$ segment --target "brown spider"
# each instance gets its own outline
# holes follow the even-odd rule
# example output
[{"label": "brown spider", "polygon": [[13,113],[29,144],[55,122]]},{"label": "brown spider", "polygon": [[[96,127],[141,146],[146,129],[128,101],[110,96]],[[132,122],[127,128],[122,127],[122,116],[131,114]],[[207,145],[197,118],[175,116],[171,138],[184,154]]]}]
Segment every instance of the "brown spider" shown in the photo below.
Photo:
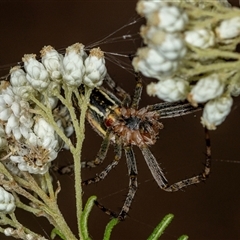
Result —
[{"label": "brown spider", "polygon": [[[123,89],[116,85],[114,81],[108,75],[106,80],[109,86],[115,90],[117,94],[123,98],[122,102],[111,92],[103,88],[94,90],[92,94],[87,115],[87,119],[97,133],[104,138],[99,151],[95,160],[85,163],[84,167],[95,167],[103,162],[107,154],[110,143],[114,145],[115,158],[102,172],[94,177],[82,182],[82,185],[87,185],[98,182],[104,179],[107,175],[118,163],[121,158],[123,149],[125,153],[127,164],[129,179],[129,190],[122,208],[119,215],[106,208],[98,202],[95,202],[97,206],[109,215],[122,220],[126,217],[135,194],[137,190],[137,175],[138,175],[135,155],[133,151],[133,145],[139,147],[148,166],[155,180],[160,188],[169,192],[173,192],[190,185],[199,183],[206,180],[210,172],[211,154],[210,141],[207,129],[205,129],[206,149],[205,169],[199,174],[195,176],[178,182],[171,185],[169,185],[167,180],[155,157],[148,147],[156,143],[159,131],[163,128],[163,124],[159,122],[161,118],[167,118],[185,115],[200,110],[202,107],[194,108],[188,103],[161,103],[138,109],[139,102],[141,98],[142,88],[142,80],[138,74],[134,94],[132,102],[130,97]],[[68,172],[70,169],[65,167],[60,169],[60,173]]]}]

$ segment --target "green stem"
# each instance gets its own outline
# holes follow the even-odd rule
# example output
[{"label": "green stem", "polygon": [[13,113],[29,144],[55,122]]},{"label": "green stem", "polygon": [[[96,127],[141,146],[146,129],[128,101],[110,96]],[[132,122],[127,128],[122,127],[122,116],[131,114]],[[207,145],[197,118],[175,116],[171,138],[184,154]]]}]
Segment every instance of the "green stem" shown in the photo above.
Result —
[{"label": "green stem", "polygon": [[81,156],[83,143],[85,136],[85,119],[89,101],[92,90],[93,89],[88,89],[86,86],[85,91],[85,93],[84,100],[81,107],[80,122],[80,126],[79,131],[76,131],[76,137],[77,139],[76,148],[74,149],[69,148],[73,155],[74,161],[75,184],[75,188],[76,204],[77,214],[78,230],[80,239],[84,239],[81,231],[81,227],[80,223],[82,211],[82,195],[81,174]]},{"label": "green stem", "polygon": [[239,68],[240,62],[238,61],[234,61],[236,62],[232,62],[216,63],[208,65],[202,65],[198,63],[197,69],[196,67],[194,70],[194,68],[190,70],[185,68],[181,69],[180,69],[179,73],[180,72],[187,75],[189,77],[196,75],[203,74],[209,72],[218,72],[223,70],[224,68],[225,72],[227,70],[234,70]]},{"label": "green stem", "polygon": [[49,175],[49,171],[47,171],[44,175],[44,180],[46,181],[47,187],[49,193],[49,197],[52,199],[56,198],[55,197],[55,196],[52,183],[50,173]]}]

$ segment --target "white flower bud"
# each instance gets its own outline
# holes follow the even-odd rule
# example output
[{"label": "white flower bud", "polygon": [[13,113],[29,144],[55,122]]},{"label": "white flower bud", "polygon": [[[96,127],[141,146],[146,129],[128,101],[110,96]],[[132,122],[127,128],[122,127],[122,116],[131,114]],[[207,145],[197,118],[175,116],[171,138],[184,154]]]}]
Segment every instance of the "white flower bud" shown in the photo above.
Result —
[{"label": "white flower bud", "polygon": [[151,25],[156,26],[162,29],[167,32],[175,32],[184,30],[185,26],[188,22],[188,18],[187,14],[177,7],[175,6],[163,6],[156,12],[154,12],[148,16],[147,21],[148,25]]},{"label": "white flower bud", "polygon": [[144,47],[146,48],[142,48],[138,49],[137,53],[137,57],[134,58],[132,63],[135,70],[136,71],[141,71],[143,75],[154,78],[161,79],[162,75],[165,76],[171,75],[178,67],[178,62],[176,61],[170,61],[161,56],[157,50],[148,48],[149,47]]},{"label": "white flower bud", "polygon": [[159,54],[166,58],[170,60],[175,60],[183,58],[185,55],[187,50],[184,42],[180,34],[174,33],[176,34],[167,33],[155,27],[148,27],[142,26],[140,30],[141,31],[141,35],[144,39],[145,45],[146,43],[149,47],[154,48],[159,52]]},{"label": "white flower bud", "polygon": [[28,84],[28,82],[26,78],[26,73],[19,67],[21,66],[17,66],[13,67],[10,71],[10,79],[11,85],[15,87],[19,87],[24,86]]},{"label": "white flower bud", "polygon": [[211,30],[205,29],[200,29],[192,31],[187,31],[183,34],[185,34],[185,41],[189,44],[196,47],[203,49],[205,49],[214,46],[215,42],[215,38],[214,34]]},{"label": "white flower bud", "polygon": [[230,112],[233,101],[231,97],[221,97],[210,101],[204,106],[203,115],[201,119],[201,123],[205,126],[210,130],[215,130],[217,125],[220,125],[225,119]]},{"label": "white flower bud", "polygon": [[49,74],[51,79],[58,82],[62,79],[62,73],[63,69],[62,68],[62,64],[63,56],[56,51],[52,46],[48,45],[49,46],[42,47],[44,48],[40,51],[42,59],[42,62]]},{"label": "white flower bud", "polygon": [[159,0],[160,1],[151,1],[142,0],[138,1],[136,8],[136,12],[137,11],[139,15],[144,16],[146,16],[147,17],[150,13],[158,11],[158,9],[162,6],[166,5],[163,1]]},{"label": "white flower bud", "polygon": [[10,85],[8,88],[2,91],[2,94],[0,94],[0,118],[2,121],[6,121],[7,123],[5,127],[5,131],[8,136],[12,133],[17,140],[19,140],[22,136],[27,137],[27,134],[30,128],[32,127],[33,123],[32,115],[29,110],[29,103],[21,98],[20,97],[20,96],[15,94],[12,87]]},{"label": "white flower bud", "polygon": [[188,100],[193,106],[197,106],[197,103],[202,103],[215,98],[219,96],[223,93],[224,89],[224,83],[220,80],[218,75],[217,74],[213,74],[209,76],[201,79],[197,82],[197,83],[192,89],[188,96]]},{"label": "white flower bud", "polygon": [[230,83],[228,87],[232,96],[237,97],[240,95],[240,81],[238,81],[234,83]]},{"label": "white flower bud", "polygon": [[66,49],[66,53],[63,60],[63,71],[64,69],[63,79],[66,83],[68,85],[74,87],[78,87],[81,85],[85,71],[85,68],[83,64],[83,55],[84,57],[83,50],[83,45],[79,43],[77,43],[70,46]]},{"label": "white flower bud", "polygon": [[[55,149],[58,143],[55,132],[52,126],[48,123],[42,118],[38,118],[35,122],[34,128],[34,132],[39,140],[41,140],[42,144],[40,145],[47,149],[50,148]],[[39,143],[38,144],[39,146]]]},{"label": "white flower bud", "polygon": [[36,55],[32,54],[26,54],[22,59],[24,63],[24,67],[27,73],[26,77],[28,81],[32,87],[40,92],[41,92],[47,88],[50,82],[48,73],[44,67],[42,63],[41,63],[35,59]]},{"label": "white flower bud", "polygon": [[107,72],[105,64],[104,53],[99,49],[101,48],[95,48],[91,50],[89,55],[84,62],[86,71],[83,80],[84,84],[91,88],[97,87],[101,85],[102,85],[103,80],[106,75]]},{"label": "white flower bud", "polygon": [[240,32],[240,17],[235,17],[231,19],[224,20],[221,22],[219,27],[217,27],[215,31],[216,31],[217,36],[221,39],[229,39],[234,38],[238,36],[239,36]]},{"label": "white flower bud", "polygon": [[168,102],[173,102],[185,99],[189,88],[189,83],[183,79],[177,78],[171,79],[173,78],[169,78],[169,79],[162,80],[157,83],[150,83],[147,87],[147,91],[148,95],[152,96],[156,96],[161,99]]},{"label": "white flower bud", "polygon": [[4,228],[4,232],[5,236],[11,236],[15,234],[15,230],[13,228],[9,227],[5,229]]},{"label": "white flower bud", "polygon": [[169,60],[176,60],[180,59],[184,57],[187,51],[184,41],[180,38],[178,34],[165,34],[164,39],[161,44],[156,46],[157,48],[157,49],[161,55]]},{"label": "white flower bud", "polygon": [[5,214],[14,212],[15,208],[16,208],[15,201],[15,200],[12,194],[8,192],[3,188],[0,185],[0,211],[1,213],[5,213]]}]

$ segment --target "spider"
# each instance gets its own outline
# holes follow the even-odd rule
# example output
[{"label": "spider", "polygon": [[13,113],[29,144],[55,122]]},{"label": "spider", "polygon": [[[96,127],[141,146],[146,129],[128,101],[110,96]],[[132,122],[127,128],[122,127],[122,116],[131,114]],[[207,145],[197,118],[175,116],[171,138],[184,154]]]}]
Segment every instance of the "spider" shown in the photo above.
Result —
[{"label": "spider", "polygon": [[[169,185],[167,180],[155,157],[150,151],[149,147],[155,144],[158,137],[159,131],[163,128],[163,124],[159,122],[161,118],[167,118],[185,115],[202,109],[202,107],[194,108],[188,103],[160,103],[138,109],[143,87],[142,80],[139,74],[135,76],[137,81],[132,100],[130,96],[107,75],[106,82],[124,101],[120,101],[113,93],[102,87],[94,90],[91,96],[89,107],[87,114],[87,119],[97,133],[103,137],[103,141],[96,157],[93,161],[83,163],[83,167],[95,167],[102,163],[106,157],[111,142],[114,147],[115,156],[113,161],[99,174],[94,177],[82,182],[82,185],[88,185],[92,183],[96,183],[104,179],[112,169],[117,166],[122,156],[122,151],[125,152],[129,178],[129,189],[124,203],[121,209],[120,213],[116,213],[106,208],[97,201],[95,203],[99,208],[109,215],[120,220],[125,220],[137,190],[137,175],[138,175],[135,155],[133,151],[133,145],[139,147],[153,177],[161,189],[168,192],[174,192],[190,185],[199,183],[206,180],[210,173],[211,155],[210,141],[207,129],[205,127],[206,152],[206,156],[204,169],[200,174],[180,181],[173,184]],[[70,171],[69,168],[63,167],[58,171],[63,174]]]}]

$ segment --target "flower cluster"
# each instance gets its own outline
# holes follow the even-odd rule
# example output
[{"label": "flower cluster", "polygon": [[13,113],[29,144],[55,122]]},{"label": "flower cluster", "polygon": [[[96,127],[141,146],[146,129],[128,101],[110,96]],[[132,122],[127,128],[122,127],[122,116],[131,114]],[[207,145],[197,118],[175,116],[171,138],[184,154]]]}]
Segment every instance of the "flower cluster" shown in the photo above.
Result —
[{"label": "flower cluster", "polygon": [[[43,174],[47,172],[51,162],[57,157],[59,150],[63,147],[68,147],[66,142],[57,134],[56,130],[52,125],[51,121],[55,122],[57,128],[68,138],[74,131],[67,107],[64,102],[60,102],[62,89],[77,89],[82,83],[91,88],[101,85],[106,74],[105,60],[102,51],[98,48],[92,49],[88,56],[84,50],[84,44],[76,43],[66,49],[65,55],[60,54],[52,46],[45,46],[41,51],[41,59],[37,60],[35,54],[27,54],[22,58],[24,65],[23,69],[19,66],[13,67],[10,71],[10,82],[3,81],[0,87],[0,142],[1,156],[10,155],[6,160],[4,156],[4,165],[13,173],[18,174],[22,171],[26,171],[32,174]],[[42,117],[41,109],[45,109],[52,117],[47,121],[46,117]]]},{"label": "flower cluster", "polygon": [[165,1],[149,1],[139,0],[137,7],[137,12],[142,16],[146,18],[146,26],[141,27],[141,35],[146,46],[137,50],[137,55],[133,60],[133,65],[136,71],[140,71],[145,76],[157,79],[158,83],[150,83],[147,87],[147,93],[151,96],[156,96],[165,101],[172,102],[186,99],[194,106],[198,106],[198,104],[205,104],[201,123],[209,129],[216,129],[217,125],[221,124],[229,113],[233,102],[232,97],[240,95],[239,56],[235,51],[236,47],[239,42],[240,34],[240,10],[231,8],[229,4],[225,1],[184,1],[182,0],[169,2]]}]

